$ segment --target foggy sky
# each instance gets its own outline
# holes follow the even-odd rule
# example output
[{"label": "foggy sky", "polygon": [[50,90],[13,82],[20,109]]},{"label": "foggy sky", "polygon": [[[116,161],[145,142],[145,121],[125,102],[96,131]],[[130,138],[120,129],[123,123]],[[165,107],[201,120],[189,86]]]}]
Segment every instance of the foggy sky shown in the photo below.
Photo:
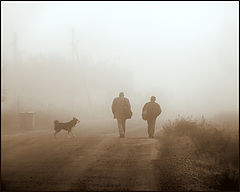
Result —
[{"label": "foggy sky", "polygon": [[96,2],[11,3],[2,2],[1,10],[2,18],[2,40],[1,59],[3,87],[4,94],[7,98],[4,107],[9,108],[15,108],[18,100],[19,111],[42,111],[52,113],[66,113],[83,117],[92,116],[98,118],[112,118],[111,109],[112,100],[122,90],[130,101],[134,115],[133,118],[141,118],[141,110],[144,104],[149,101],[151,95],[155,95],[163,111],[162,117],[170,117],[178,115],[211,115],[223,112],[238,111],[238,91],[239,34],[239,2]]}]

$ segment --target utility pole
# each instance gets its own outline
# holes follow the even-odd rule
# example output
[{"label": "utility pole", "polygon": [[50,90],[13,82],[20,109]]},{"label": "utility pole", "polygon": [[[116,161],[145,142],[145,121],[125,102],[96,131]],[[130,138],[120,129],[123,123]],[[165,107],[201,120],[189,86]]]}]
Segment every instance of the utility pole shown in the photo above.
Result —
[{"label": "utility pole", "polygon": [[[4,73],[5,68],[4,67],[4,63],[5,59],[4,58],[4,53],[2,48],[1,50],[1,102],[2,104],[5,100],[5,96],[6,92],[5,92],[6,90],[4,88],[4,82],[3,84],[4,80],[4,77],[5,73],[4,75],[5,71]],[[1,39],[3,35],[1,33]]]},{"label": "utility pole", "polygon": [[[73,62],[74,76],[74,82],[73,93],[77,91],[74,90],[79,90],[79,87],[76,87],[76,71],[79,71],[80,61],[78,50],[76,44],[74,29],[72,29],[72,58]],[[79,75],[83,78],[81,78],[81,82],[83,82],[84,89],[81,90],[85,90],[85,91],[87,98],[88,105],[87,109],[91,109],[91,100],[89,95],[89,91],[87,86],[86,83],[86,76],[84,68],[82,66],[81,70],[81,74]],[[76,63],[75,61],[74,57],[75,59],[76,57]],[[74,104],[74,108],[75,110],[75,106]],[[88,111],[91,112],[91,111],[92,110]]]},{"label": "utility pole", "polygon": [[73,70],[73,75],[72,90],[72,105],[74,106],[72,106],[74,110],[74,114],[75,112],[75,85],[76,81],[75,83],[76,79],[75,80],[76,73],[75,75],[76,71],[75,66],[74,51],[74,29],[72,29],[72,65],[71,65],[73,69],[72,72]]},{"label": "utility pole", "polygon": [[17,114],[19,114],[20,110],[20,102],[21,102],[19,97],[21,84],[20,85],[20,81],[21,83],[20,78],[21,80],[20,76],[21,70],[19,66],[20,64],[20,60],[18,46],[18,40],[16,32],[15,31],[14,38],[13,46],[14,52],[14,63],[16,71],[17,71],[16,76],[16,80],[17,98],[15,98],[16,100],[17,107],[16,111],[17,109]]}]

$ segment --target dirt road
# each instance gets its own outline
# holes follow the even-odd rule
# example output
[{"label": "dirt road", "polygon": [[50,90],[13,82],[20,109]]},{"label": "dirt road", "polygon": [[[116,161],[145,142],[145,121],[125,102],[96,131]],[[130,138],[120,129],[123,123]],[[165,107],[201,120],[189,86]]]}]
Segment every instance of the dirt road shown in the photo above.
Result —
[{"label": "dirt road", "polygon": [[2,177],[3,189],[8,190],[55,191],[98,190],[104,191],[108,190],[112,191],[133,190],[141,191],[146,190],[150,191],[159,190],[158,181],[158,173],[154,166],[154,161],[157,157],[158,140],[147,138],[145,127],[136,127],[128,130],[127,137],[122,139],[118,138],[117,130],[113,131],[108,130],[95,132],[97,131],[88,132],[85,130],[75,131],[75,138],[69,138],[66,133],[62,132],[56,139],[47,131],[37,132],[33,132],[17,135],[2,135]]}]

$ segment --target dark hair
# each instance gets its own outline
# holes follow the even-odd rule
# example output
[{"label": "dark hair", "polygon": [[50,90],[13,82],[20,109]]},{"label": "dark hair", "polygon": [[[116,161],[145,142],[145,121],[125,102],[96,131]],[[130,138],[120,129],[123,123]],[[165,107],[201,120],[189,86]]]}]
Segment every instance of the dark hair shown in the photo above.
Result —
[{"label": "dark hair", "polygon": [[124,94],[125,93],[121,92],[119,93],[119,97],[124,96]]},{"label": "dark hair", "polygon": [[155,96],[151,96],[151,101],[156,101],[156,97]]}]

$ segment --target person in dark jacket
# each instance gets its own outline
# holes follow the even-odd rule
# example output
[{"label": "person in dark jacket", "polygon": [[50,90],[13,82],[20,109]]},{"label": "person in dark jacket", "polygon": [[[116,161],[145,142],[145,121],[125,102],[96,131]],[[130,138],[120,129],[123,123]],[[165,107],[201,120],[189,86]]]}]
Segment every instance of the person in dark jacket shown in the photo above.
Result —
[{"label": "person in dark jacket", "polygon": [[151,101],[145,104],[142,110],[142,116],[143,120],[147,120],[148,128],[148,132],[149,138],[153,138],[154,137],[155,127],[156,118],[161,114],[161,109],[159,104],[155,102],[157,97],[153,96],[151,98]]},{"label": "person in dark jacket", "polygon": [[124,93],[122,91],[120,94],[119,92],[119,97],[118,97],[113,100],[112,107],[112,112],[114,116],[115,119],[117,119],[118,126],[120,137],[120,138],[124,138],[125,136],[126,123],[126,119],[131,119],[132,115],[132,113],[130,103],[128,99],[124,97]]}]

